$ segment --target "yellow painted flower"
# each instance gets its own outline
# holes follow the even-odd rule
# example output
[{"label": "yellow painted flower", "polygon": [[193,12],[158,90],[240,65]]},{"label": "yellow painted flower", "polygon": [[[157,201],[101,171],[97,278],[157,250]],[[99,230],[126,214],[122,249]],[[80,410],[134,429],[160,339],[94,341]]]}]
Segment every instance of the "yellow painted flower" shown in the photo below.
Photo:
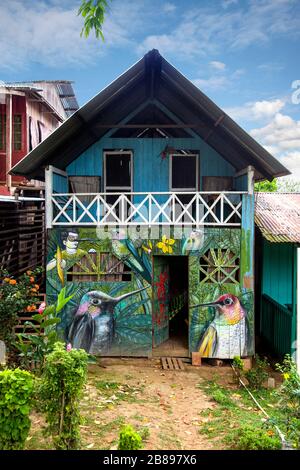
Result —
[{"label": "yellow painted flower", "polygon": [[10,282],[10,278],[4,278],[4,282],[10,283],[8,282]]},{"label": "yellow painted flower", "polygon": [[147,254],[151,254],[153,248],[152,241],[151,243],[150,239],[146,245],[142,245],[142,248]]},{"label": "yellow painted flower", "polygon": [[156,246],[160,249],[161,249],[163,253],[169,253],[169,254],[173,253],[173,250],[172,245],[174,245],[175,241],[174,239],[167,239],[165,235],[163,235],[162,240],[159,242],[158,242]]},{"label": "yellow painted flower", "polygon": [[284,380],[286,380],[290,378],[290,374],[286,373],[284,373],[283,376]]}]

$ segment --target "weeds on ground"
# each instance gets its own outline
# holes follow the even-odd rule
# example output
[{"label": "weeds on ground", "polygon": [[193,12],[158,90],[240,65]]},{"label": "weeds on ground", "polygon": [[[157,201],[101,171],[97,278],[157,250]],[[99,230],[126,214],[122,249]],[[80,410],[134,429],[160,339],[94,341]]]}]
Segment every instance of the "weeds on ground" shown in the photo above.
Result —
[{"label": "weeds on ground", "polygon": [[[267,421],[261,411],[257,409],[245,390],[241,389],[228,389],[219,385],[213,381],[207,381],[198,385],[212,400],[212,407],[201,412],[201,426],[199,430],[200,433],[216,440],[216,444],[223,448],[224,444],[227,448],[252,450],[259,449],[276,449],[281,447],[281,443],[274,430],[272,424]],[[258,400],[262,402],[264,407],[268,409],[272,409],[274,415],[279,413],[275,408],[276,400],[274,393],[267,390],[260,390],[257,396]]]}]

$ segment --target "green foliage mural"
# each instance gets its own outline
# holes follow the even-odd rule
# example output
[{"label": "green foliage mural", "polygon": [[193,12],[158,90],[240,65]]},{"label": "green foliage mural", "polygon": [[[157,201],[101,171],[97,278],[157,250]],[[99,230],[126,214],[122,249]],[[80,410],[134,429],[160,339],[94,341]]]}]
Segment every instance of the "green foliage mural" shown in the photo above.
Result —
[{"label": "green foliage mural", "polygon": [[[181,237],[172,230],[166,235],[161,227],[154,237],[150,230],[143,233],[112,229],[100,237],[95,227],[94,228],[54,229],[49,232],[47,270],[47,303],[55,303],[61,289],[65,286],[65,296],[72,296],[61,313],[61,320],[57,328],[62,339],[76,348],[83,348],[91,354],[108,355],[150,356],[152,349],[152,336],[156,318],[152,311],[158,289],[153,278],[153,256],[163,257],[180,255],[189,257],[189,337],[190,351],[200,351],[204,357],[230,357],[253,354],[253,296],[251,291],[243,286],[240,278],[241,230],[208,228],[204,230],[190,230]],[[169,320],[175,312],[171,308],[175,299],[165,298],[163,304],[169,308]]]}]

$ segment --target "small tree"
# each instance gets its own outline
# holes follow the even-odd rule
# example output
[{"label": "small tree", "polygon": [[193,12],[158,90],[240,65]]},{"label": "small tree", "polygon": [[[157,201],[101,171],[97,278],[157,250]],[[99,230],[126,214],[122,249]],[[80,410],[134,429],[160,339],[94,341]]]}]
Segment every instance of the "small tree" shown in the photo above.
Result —
[{"label": "small tree", "polygon": [[276,192],[278,189],[278,184],[276,179],[271,180],[273,181],[269,181],[267,180],[256,183],[254,187],[256,192]]},{"label": "small tree", "polygon": [[0,373],[0,450],[18,450],[23,449],[30,429],[30,424],[29,414],[33,391],[33,377],[29,372],[18,369],[13,370],[5,370]]},{"label": "small tree", "polygon": [[55,343],[53,352],[49,354],[46,358],[44,369],[39,388],[38,398],[42,409],[46,415],[46,421],[48,425],[46,432],[52,436],[55,448],[68,450],[75,449],[79,447],[80,438],[79,425],[81,421],[79,409],[79,402],[86,379],[88,355],[84,350],[66,350],[64,343]]}]

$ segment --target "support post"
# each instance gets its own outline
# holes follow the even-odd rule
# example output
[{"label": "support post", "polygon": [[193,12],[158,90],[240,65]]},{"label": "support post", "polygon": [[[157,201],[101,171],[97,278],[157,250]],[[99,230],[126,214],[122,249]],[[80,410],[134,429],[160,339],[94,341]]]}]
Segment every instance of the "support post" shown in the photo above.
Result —
[{"label": "support post", "polygon": [[50,229],[52,227],[53,213],[53,205],[52,201],[53,187],[53,169],[51,165],[49,165],[45,170],[45,207],[46,229]]},{"label": "support post", "polygon": [[247,168],[248,182],[248,193],[251,195],[253,195],[254,191],[254,168],[252,166],[248,166]]},{"label": "support post", "polygon": [[295,306],[294,304],[296,319],[296,361],[298,372],[299,374],[300,372],[300,247],[296,247],[296,273],[297,279],[295,284],[294,285],[296,284],[296,291],[294,295],[294,300]]},{"label": "support post", "polygon": [[12,177],[9,173],[12,167],[12,151],[13,141],[12,134],[13,130],[12,113],[12,94],[8,93],[6,96],[6,184],[9,190],[11,190],[12,182]]}]

